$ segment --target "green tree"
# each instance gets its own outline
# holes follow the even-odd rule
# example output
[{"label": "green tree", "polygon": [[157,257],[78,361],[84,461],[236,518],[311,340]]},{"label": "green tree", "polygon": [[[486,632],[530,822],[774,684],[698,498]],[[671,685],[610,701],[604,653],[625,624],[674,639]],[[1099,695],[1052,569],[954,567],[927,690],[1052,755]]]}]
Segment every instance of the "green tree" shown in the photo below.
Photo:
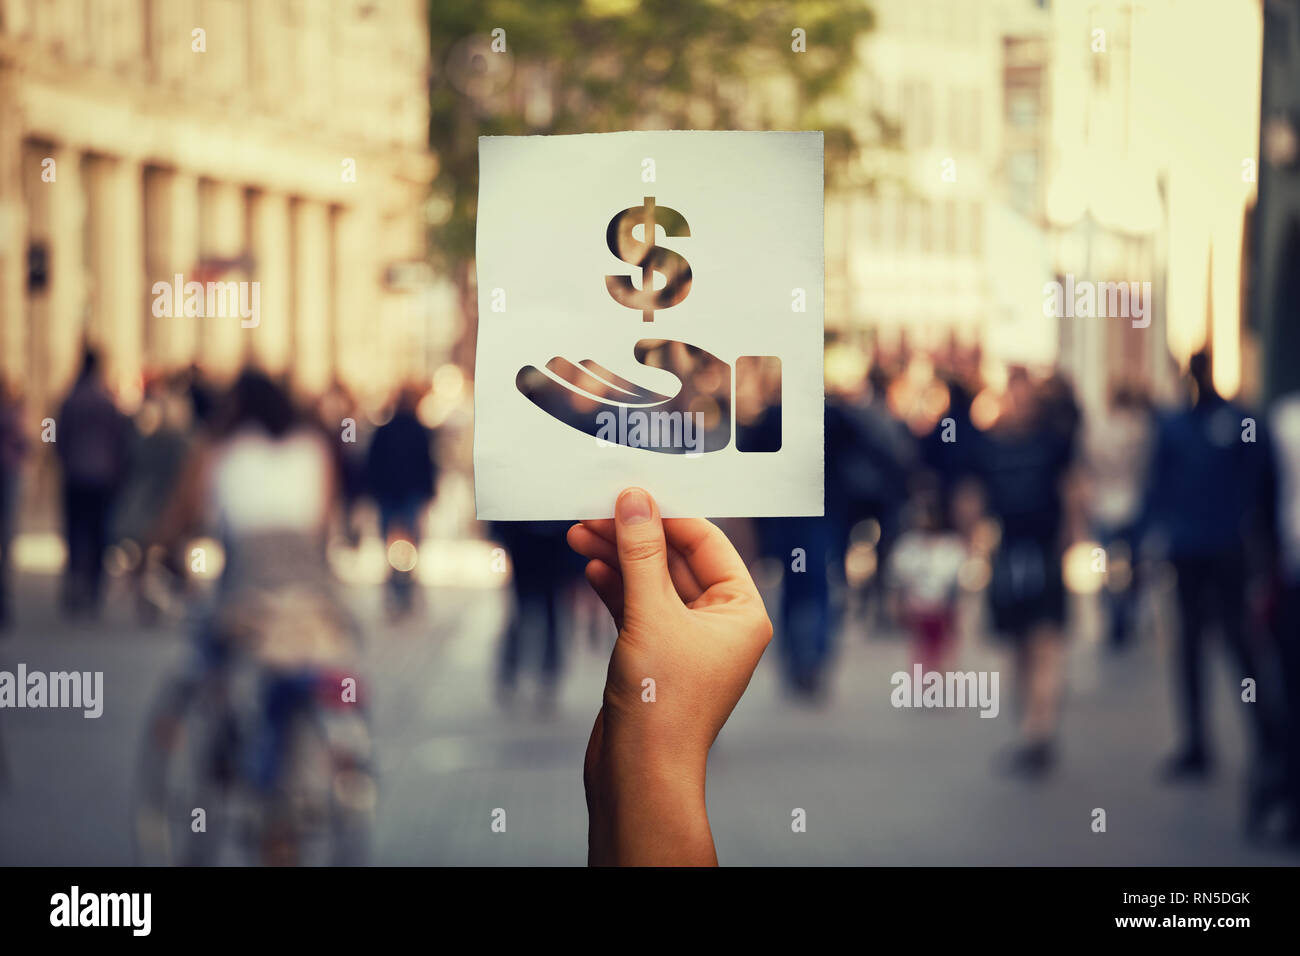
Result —
[{"label": "green tree", "polygon": [[[474,251],[478,173],[477,140],[480,135],[598,132],[631,129],[805,128],[825,131],[828,179],[859,147],[847,125],[833,122],[825,106],[855,61],[858,39],[870,29],[874,17],[861,0],[822,0],[800,4],[762,0],[430,0],[432,61],[430,143],[440,162],[429,207],[434,257],[465,289]],[[806,52],[793,52],[794,30],[802,30]],[[466,313],[474,315],[473,303],[465,301]]]}]

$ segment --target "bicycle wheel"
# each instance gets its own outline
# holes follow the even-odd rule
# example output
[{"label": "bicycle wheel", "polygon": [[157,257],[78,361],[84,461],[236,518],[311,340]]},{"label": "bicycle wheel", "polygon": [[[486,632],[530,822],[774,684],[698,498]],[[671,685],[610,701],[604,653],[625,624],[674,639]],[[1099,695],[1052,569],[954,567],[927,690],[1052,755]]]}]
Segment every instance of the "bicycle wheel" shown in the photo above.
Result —
[{"label": "bicycle wheel", "polygon": [[325,865],[361,865],[367,858],[377,789],[369,762],[370,737],[367,724],[361,715],[333,713],[309,706],[296,716],[291,732],[282,775],[276,787],[275,805],[267,815],[268,839],[264,844],[277,854],[276,859],[263,861],[312,866]]},{"label": "bicycle wheel", "polygon": [[148,717],[141,746],[132,821],[136,862],[142,865],[211,865],[220,861],[228,827],[227,799],[233,780],[235,748],[232,724],[216,699],[219,695],[208,682],[183,676],[165,686]]}]

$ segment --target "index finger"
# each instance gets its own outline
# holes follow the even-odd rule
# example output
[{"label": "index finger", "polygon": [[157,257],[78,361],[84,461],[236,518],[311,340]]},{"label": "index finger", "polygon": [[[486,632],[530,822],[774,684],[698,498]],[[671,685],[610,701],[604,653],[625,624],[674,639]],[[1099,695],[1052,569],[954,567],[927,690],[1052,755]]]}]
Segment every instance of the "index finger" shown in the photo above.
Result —
[{"label": "index finger", "polygon": [[706,589],[718,584],[734,581],[742,584],[757,593],[757,589],[746,565],[728,538],[716,525],[703,518],[664,518],[665,534],[668,544],[679,552],[701,586]]}]

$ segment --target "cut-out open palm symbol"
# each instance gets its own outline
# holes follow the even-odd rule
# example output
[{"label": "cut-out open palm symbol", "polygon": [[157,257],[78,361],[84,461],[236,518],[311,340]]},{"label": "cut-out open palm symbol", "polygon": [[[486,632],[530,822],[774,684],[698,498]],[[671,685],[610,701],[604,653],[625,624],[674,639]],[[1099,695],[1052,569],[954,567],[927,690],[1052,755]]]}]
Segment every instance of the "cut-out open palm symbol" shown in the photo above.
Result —
[{"label": "cut-out open palm symbol", "polygon": [[743,452],[775,452],[781,449],[781,364],[774,356],[739,356],[734,367],[700,347],[668,339],[642,339],[633,346],[637,363],[673,373],[681,385],[671,397],[626,379],[588,358],[576,363],[561,357],[552,358],[543,369],[528,365],[518,372],[515,385],[524,396],[559,421],[608,443],[672,454],[697,454],[725,449],[731,442],[734,419],[736,450]]},{"label": "cut-out open palm symbol", "polygon": [[614,443],[672,454],[708,452],[726,448],[731,439],[731,367],[705,350],[682,342],[661,339],[642,339],[634,345],[634,356],[639,363],[672,372],[682,384],[674,396],[665,395],[621,377],[589,358],[576,363],[561,357],[552,358],[543,369],[528,365],[518,372],[515,383],[522,394],[553,417],[578,430]]}]

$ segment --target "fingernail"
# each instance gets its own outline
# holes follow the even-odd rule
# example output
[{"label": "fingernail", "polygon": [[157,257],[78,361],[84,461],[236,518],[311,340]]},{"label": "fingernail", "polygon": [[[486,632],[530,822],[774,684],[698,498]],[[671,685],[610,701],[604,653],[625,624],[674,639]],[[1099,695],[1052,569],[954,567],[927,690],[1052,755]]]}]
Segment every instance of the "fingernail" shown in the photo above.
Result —
[{"label": "fingernail", "polygon": [[624,491],[616,503],[616,515],[619,521],[625,525],[635,525],[648,520],[651,516],[651,505],[649,497],[644,491],[638,488],[631,488]]}]

